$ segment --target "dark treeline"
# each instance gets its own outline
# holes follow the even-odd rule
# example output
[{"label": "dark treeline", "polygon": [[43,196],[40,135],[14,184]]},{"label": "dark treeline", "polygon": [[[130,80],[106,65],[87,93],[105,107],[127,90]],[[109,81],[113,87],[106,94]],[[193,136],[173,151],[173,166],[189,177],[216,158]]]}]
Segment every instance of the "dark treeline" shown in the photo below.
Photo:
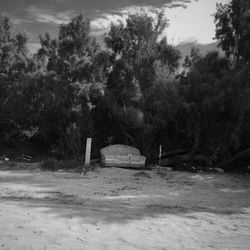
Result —
[{"label": "dark treeline", "polygon": [[236,154],[250,147],[250,8],[248,0],[232,0],[229,4],[217,6],[215,17],[216,31],[215,36],[226,56],[220,56],[218,52],[210,52],[204,56],[200,55],[198,50],[194,49],[181,68],[181,73],[179,65],[180,52],[168,43],[162,34],[168,24],[161,13],[154,19],[143,12],[128,17],[125,23],[112,24],[109,32],[105,37],[105,46],[100,46],[90,31],[90,22],[80,15],[72,19],[70,23],[61,25],[57,39],[52,39],[48,33],[40,36],[40,48],[34,56],[29,55],[27,47],[27,36],[22,33],[15,33],[8,16],[0,15],[0,143],[3,151],[7,149],[17,150],[28,144],[40,151],[49,154],[53,153],[58,158],[77,158],[84,154],[85,141],[88,136],[93,138],[93,153],[96,157],[100,148],[112,143],[123,143],[138,147],[148,159],[155,159],[160,144],[166,152],[185,148],[192,154],[198,151],[211,160],[222,162],[228,160]]}]

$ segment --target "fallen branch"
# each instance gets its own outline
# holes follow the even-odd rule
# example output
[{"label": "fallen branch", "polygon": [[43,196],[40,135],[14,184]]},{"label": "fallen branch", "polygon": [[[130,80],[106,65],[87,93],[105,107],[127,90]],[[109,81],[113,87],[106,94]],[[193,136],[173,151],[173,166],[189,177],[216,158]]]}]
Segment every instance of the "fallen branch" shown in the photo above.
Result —
[{"label": "fallen branch", "polygon": [[[176,155],[180,155],[188,153],[190,151],[187,149],[180,149],[172,151],[171,151],[164,154],[163,154],[161,158],[164,159],[162,158],[167,158],[172,157]],[[158,157],[157,158],[158,160]]]},{"label": "fallen branch", "polygon": [[231,168],[231,165],[237,161],[242,160],[248,159],[249,158],[250,160],[250,148],[248,148],[238,153],[228,160],[224,162],[220,163],[219,163],[214,167],[219,168],[226,169]]}]

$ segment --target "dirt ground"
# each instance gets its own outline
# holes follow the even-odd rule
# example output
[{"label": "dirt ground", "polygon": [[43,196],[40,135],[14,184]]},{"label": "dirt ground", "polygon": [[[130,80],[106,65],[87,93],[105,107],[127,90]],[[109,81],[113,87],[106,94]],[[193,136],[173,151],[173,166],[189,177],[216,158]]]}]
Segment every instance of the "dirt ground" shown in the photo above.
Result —
[{"label": "dirt ground", "polygon": [[172,172],[158,174],[152,171],[129,170],[116,168],[107,168],[81,175],[77,173],[55,172],[43,172],[35,167],[26,169],[13,170],[7,169],[2,166],[0,170],[0,249],[23,250],[35,249],[33,250],[63,250],[77,249],[104,250],[122,250],[213,249],[250,249],[250,175],[242,175]]}]

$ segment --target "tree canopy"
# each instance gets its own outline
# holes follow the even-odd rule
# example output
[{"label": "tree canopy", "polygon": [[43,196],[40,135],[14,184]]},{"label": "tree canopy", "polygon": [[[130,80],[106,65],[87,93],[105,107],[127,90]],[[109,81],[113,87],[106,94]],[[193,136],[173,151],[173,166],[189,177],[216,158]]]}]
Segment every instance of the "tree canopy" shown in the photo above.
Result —
[{"label": "tree canopy", "polygon": [[30,56],[27,47],[27,34],[15,32],[8,17],[3,14],[0,18],[0,146],[14,147],[20,144],[29,143],[46,154],[61,158],[79,158],[83,155],[86,137],[93,137],[93,148],[94,156],[98,156],[100,148],[111,143],[124,143],[140,148],[150,162],[157,157],[159,144],[165,152],[185,149],[191,156],[198,152],[204,155],[208,162],[223,162],[242,150],[247,150],[250,146],[249,114],[250,106],[249,98],[250,89],[249,40],[250,42],[249,0],[232,0],[227,4],[218,4],[215,19],[216,28],[215,36],[226,56],[224,56],[215,51],[202,55],[194,48],[180,69],[179,65],[180,53],[174,46],[170,45],[164,35],[167,22],[162,13],[158,13],[155,19],[143,12],[129,15],[126,22],[112,23],[109,31],[105,36],[105,47],[99,45],[95,37],[90,30],[90,22],[80,15],[75,17],[68,23],[60,26],[58,37],[52,39],[48,32],[40,36],[40,48],[34,56]]},{"label": "tree canopy", "polygon": [[248,62],[249,64],[250,54],[250,4],[248,0],[233,0],[226,4],[217,4],[217,11],[215,15],[216,32],[215,36],[219,43],[219,44],[225,52],[227,56],[234,56],[238,64],[239,61]]}]

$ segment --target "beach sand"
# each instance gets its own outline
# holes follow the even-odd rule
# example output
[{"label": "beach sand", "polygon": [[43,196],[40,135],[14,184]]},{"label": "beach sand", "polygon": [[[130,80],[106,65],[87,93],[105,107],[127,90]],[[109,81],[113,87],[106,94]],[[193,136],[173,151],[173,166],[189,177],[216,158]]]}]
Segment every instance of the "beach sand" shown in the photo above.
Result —
[{"label": "beach sand", "polygon": [[100,250],[121,250],[214,249],[230,249],[245,250],[250,249],[250,175],[175,172],[171,171],[159,174],[153,171],[135,170],[116,168],[101,168],[94,172],[90,172],[85,175],[74,173],[41,171],[37,168],[30,168],[27,164],[27,168],[13,170],[0,168],[0,249],[21,250],[70,250],[81,249]]}]

